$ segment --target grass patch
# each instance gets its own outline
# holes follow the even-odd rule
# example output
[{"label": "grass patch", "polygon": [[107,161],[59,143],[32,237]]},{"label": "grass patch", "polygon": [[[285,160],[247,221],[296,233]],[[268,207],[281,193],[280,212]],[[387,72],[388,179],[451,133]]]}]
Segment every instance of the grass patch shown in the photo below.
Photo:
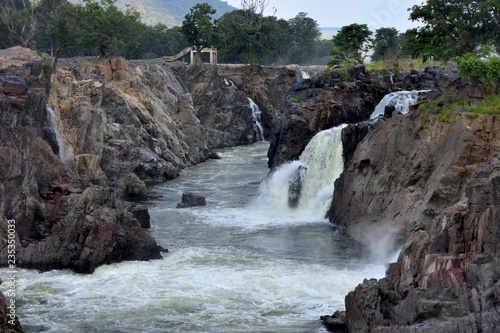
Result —
[{"label": "grass patch", "polygon": [[475,105],[471,105],[469,110],[467,116],[471,118],[477,118],[481,114],[496,115],[500,114],[500,95],[490,95],[485,97],[484,101],[482,103]]}]

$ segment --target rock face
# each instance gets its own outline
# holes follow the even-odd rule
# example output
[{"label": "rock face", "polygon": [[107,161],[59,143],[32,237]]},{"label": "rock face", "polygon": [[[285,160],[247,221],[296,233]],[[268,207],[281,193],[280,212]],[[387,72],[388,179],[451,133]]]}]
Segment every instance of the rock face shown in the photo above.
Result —
[{"label": "rock face", "polygon": [[[106,188],[91,182],[85,173],[82,178],[73,164],[62,162],[44,137],[49,123],[46,109],[48,88],[48,83],[39,69],[40,59],[19,66],[13,65],[3,69],[0,81],[3,88],[0,93],[0,158],[1,162],[0,175],[1,182],[0,191],[0,266],[7,266],[7,221],[14,220],[16,234],[16,266],[43,270],[68,268],[80,272],[92,272],[98,265],[125,260],[144,260],[161,258],[155,241],[132,214],[111,199]],[[11,87],[14,83],[23,89],[15,89]],[[16,49],[9,52],[30,52]],[[87,124],[89,132],[93,127]],[[97,121],[96,126],[102,125]]]},{"label": "rock face", "polygon": [[199,65],[189,67],[183,80],[187,83],[189,91],[193,94],[194,105],[197,110],[197,115],[207,132],[207,144],[212,149],[238,145],[244,145],[258,141],[255,131],[249,99],[250,98],[258,105],[261,111],[261,120],[265,139],[271,141],[274,137],[274,133],[279,126],[280,118],[289,89],[296,80],[296,73],[283,68],[269,68],[256,65],[242,66],[217,65],[219,66]]},{"label": "rock face", "polygon": [[[399,243],[403,244],[398,261],[389,266],[386,278],[379,280],[366,280],[347,296],[345,320],[349,332],[415,332],[426,329],[433,332],[497,332],[500,320],[498,296],[500,271],[499,266],[500,222],[497,209],[500,186],[500,173],[497,167],[500,154],[500,123],[497,116],[483,115],[474,120],[462,115],[453,120],[439,120],[437,115],[429,115],[421,105],[404,117],[394,112],[391,118],[376,122],[346,163],[344,172],[335,184],[335,194],[329,215],[332,220],[357,240],[369,246],[381,240],[390,246]],[[447,102],[445,97],[438,104]]]},{"label": "rock face", "polygon": [[177,204],[176,208],[186,208],[198,206],[205,206],[206,204],[206,198],[200,195],[199,195],[192,193],[183,193],[181,202]]}]

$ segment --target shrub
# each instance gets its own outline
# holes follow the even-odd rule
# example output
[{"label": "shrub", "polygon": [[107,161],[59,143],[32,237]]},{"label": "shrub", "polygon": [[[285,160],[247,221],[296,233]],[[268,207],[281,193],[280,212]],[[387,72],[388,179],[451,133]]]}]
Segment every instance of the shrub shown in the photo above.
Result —
[{"label": "shrub", "polygon": [[33,126],[33,118],[31,116],[27,115],[22,119],[22,125],[25,126]]}]

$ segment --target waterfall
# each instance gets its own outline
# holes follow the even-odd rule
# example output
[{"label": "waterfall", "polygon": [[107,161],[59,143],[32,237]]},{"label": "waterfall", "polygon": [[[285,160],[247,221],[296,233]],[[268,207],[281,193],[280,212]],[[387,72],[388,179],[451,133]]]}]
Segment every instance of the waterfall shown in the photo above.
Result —
[{"label": "waterfall", "polygon": [[248,98],[248,99],[252,113],[254,131],[256,135],[257,141],[265,141],[264,135],[264,131],[261,122],[261,111],[258,105],[249,97]]},{"label": "waterfall", "polygon": [[[300,216],[306,219],[323,220],[330,205],[334,188],[334,182],[342,173],[344,165],[341,133],[346,124],[317,133],[310,141],[300,156],[299,160],[284,164],[271,174],[262,184],[260,190],[261,194],[258,200],[258,204],[277,214]],[[293,204],[290,204],[289,192],[291,186],[295,187],[294,183],[298,177],[301,181],[298,202],[293,197]]]},{"label": "waterfall", "polygon": [[235,87],[236,87],[235,83],[231,80],[227,78],[224,78],[224,82],[226,86]]},{"label": "waterfall", "polygon": [[59,158],[63,161],[67,160],[67,153],[65,144],[58,127],[58,124],[54,110],[48,104],[46,107],[50,129],[55,135],[57,141]]},{"label": "waterfall", "polygon": [[309,73],[305,71],[301,70],[301,75],[303,80],[310,79],[311,79],[311,77]]},{"label": "waterfall", "polygon": [[393,92],[386,95],[376,107],[375,110],[370,117],[371,120],[376,119],[384,115],[384,113],[386,106],[394,106],[397,111],[403,114],[409,113],[409,107],[417,103],[422,95],[430,90],[426,90],[418,91],[414,90],[412,91],[405,91]]}]

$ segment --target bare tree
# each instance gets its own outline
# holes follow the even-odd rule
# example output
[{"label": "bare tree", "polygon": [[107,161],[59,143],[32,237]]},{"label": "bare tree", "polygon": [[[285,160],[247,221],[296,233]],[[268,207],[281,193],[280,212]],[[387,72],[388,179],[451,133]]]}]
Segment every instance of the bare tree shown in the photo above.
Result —
[{"label": "bare tree", "polygon": [[[251,24],[254,22],[257,17],[262,17],[265,10],[269,4],[269,0],[241,0],[241,7],[242,9],[245,13],[247,17],[248,22]],[[276,13],[276,9],[274,7],[273,10],[274,14]]]},{"label": "bare tree", "polygon": [[36,33],[37,25],[34,10],[35,4],[30,4],[29,0],[22,0],[17,2],[18,6],[14,0],[10,0],[1,11],[0,18],[4,23],[9,31],[14,41],[22,47],[27,47],[29,43]]}]

